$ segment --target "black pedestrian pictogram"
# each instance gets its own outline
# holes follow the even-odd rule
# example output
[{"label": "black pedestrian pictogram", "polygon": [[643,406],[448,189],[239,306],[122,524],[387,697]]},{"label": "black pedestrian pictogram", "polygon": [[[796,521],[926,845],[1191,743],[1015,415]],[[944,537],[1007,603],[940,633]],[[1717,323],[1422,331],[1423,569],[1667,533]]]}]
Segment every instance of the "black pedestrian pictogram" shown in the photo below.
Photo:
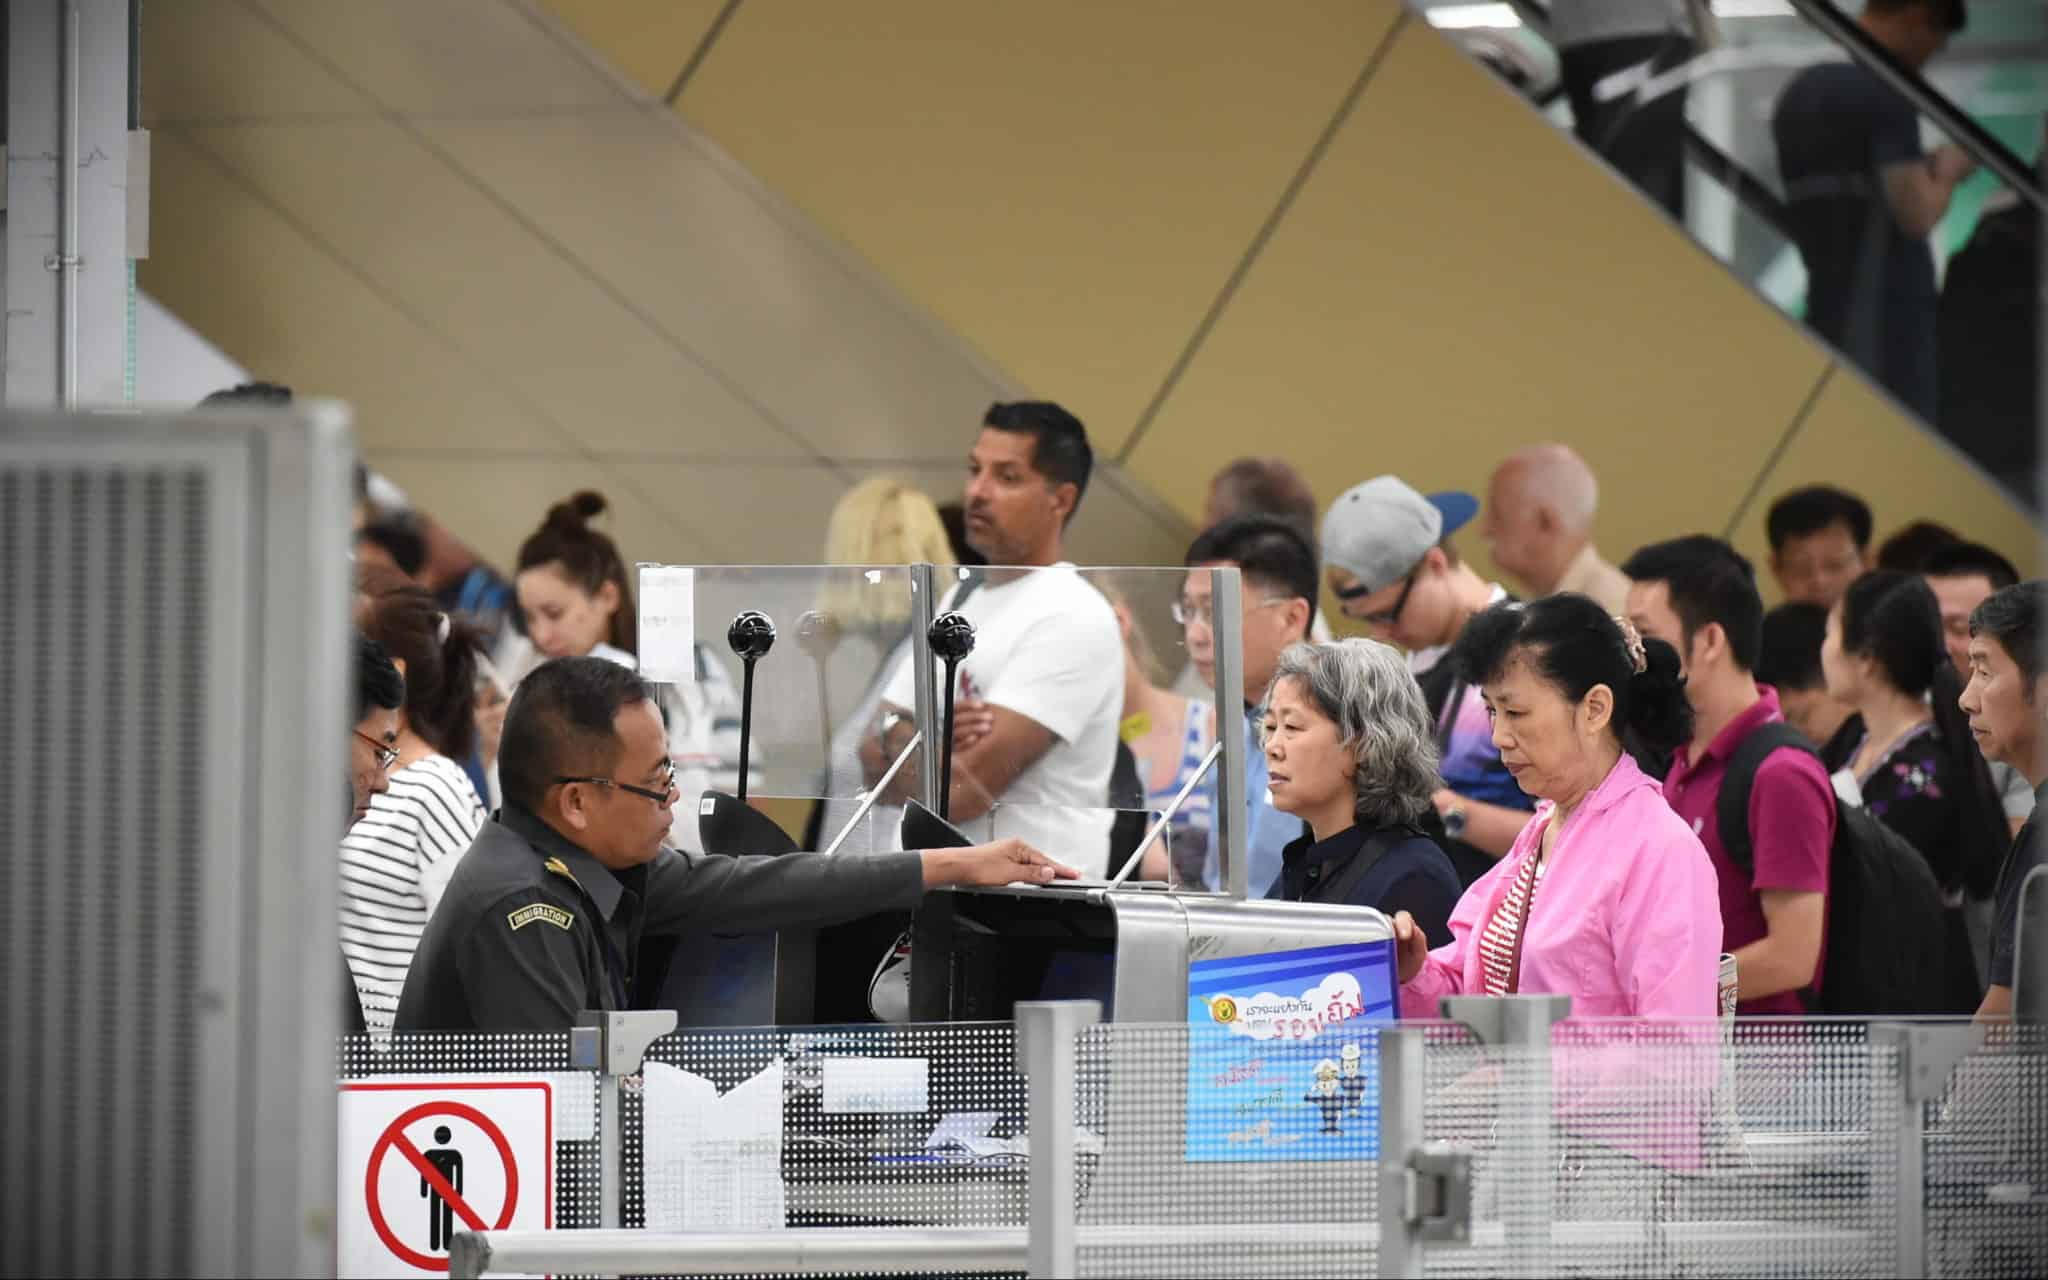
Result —
[{"label": "black pedestrian pictogram", "polygon": [[[430,1251],[444,1252],[454,1232],[455,1207],[429,1181],[423,1172],[420,1181],[420,1195],[428,1200]],[[423,1159],[435,1169],[450,1189],[459,1194],[463,1192],[463,1157],[459,1151],[447,1145],[452,1139],[451,1129],[444,1125],[436,1128],[432,1137],[438,1145],[421,1153]]]}]

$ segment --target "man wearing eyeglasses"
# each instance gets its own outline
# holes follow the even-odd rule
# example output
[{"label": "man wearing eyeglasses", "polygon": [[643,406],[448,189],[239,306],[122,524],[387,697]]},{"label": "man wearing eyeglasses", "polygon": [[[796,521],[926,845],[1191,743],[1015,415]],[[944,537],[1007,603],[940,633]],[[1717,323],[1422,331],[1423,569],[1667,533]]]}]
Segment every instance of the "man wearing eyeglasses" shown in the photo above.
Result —
[{"label": "man wearing eyeglasses", "polygon": [[567,1029],[580,1011],[631,1009],[639,937],[708,927],[744,932],[826,924],[881,910],[910,908],[929,886],[1042,883],[1076,874],[1015,839],[969,849],[824,857],[810,853],[751,858],[682,853],[664,846],[678,792],[661,719],[647,687],[633,670],[597,656],[547,662],[522,680],[509,706],[498,758],[504,805],[464,855],[418,945],[399,1003],[395,1030],[506,1031]]},{"label": "man wearing eyeglasses", "polygon": [[[1313,622],[1318,581],[1314,547],[1296,526],[1280,518],[1256,515],[1235,517],[1199,534],[1185,555],[1190,570],[1175,609],[1192,663],[1205,687],[1214,687],[1214,620],[1210,568],[1234,567],[1240,570],[1242,689],[1214,691],[1220,717],[1234,695],[1242,699],[1244,719],[1239,731],[1246,735],[1247,848],[1248,892],[1252,898],[1263,897],[1280,874],[1283,848],[1302,833],[1301,820],[1271,807],[1264,754],[1257,732],[1259,709],[1281,654],[1289,645],[1307,640]],[[1203,876],[1210,888],[1221,888],[1220,852],[1212,840]],[[1229,719],[1219,717],[1218,732],[1229,730]]]},{"label": "man wearing eyeglasses", "polygon": [[1365,624],[1379,638],[1406,648],[1436,724],[1444,785],[1434,797],[1446,851],[1468,887],[1510,849],[1534,804],[1500,762],[1480,690],[1457,679],[1450,663],[1442,660],[1474,615],[1509,595],[1500,585],[1489,583],[1460,558],[1448,538],[1477,515],[1480,503],[1468,493],[1446,492],[1425,497],[1395,476],[1381,476],[1352,487],[1331,505],[1321,526],[1327,581],[1345,616]]},{"label": "man wearing eyeglasses", "polygon": [[[405,688],[402,674],[383,645],[359,632],[354,632],[354,719],[348,742],[348,785],[351,810],[348,826],[352,826],[367,814],[373,796],[389,790],[389,769],[398,756],[399,708],[403,705]],[[345,956],[337,956],[341,960],[342,1026],[345,1033],[358,1034],[366,1030],[360,999]]]}]

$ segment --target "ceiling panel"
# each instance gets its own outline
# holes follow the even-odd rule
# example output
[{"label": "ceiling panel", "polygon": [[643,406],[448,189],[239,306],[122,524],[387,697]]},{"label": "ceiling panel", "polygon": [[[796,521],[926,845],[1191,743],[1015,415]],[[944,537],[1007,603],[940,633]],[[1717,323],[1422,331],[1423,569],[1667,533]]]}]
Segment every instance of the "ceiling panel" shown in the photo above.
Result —
[{"label": "ceiling panel", "polygon": [[706,36],[726,0],[542,0],[551,17],[650,96],[664,98],[680,72]]},{"label": "ceiling panel", "polygon": [[1764,521],[1771,501],[1789,490],[1815,482],[1836,485],[1862,496],[1872,506],[1878,541],[1914,519],[1932,519],[2002,552],[2029,577],[2048,571],[2036,528],[2018,508],[1989,485],[1945,442],[1906,422],[1888,400],[1859,375],[1838,367],[1807,420],[1760,485],[1756,499],[1742,515],[1732,541],[1755,562],[1766,597],[1775,603],[1780,596],[1768,569],[1769,550]]},{"label": "ceiling panel", "polygon": [[902,290],[1036,392],[1060,400],[1084,417],[1103,452],[1114,455],[1399,9],[1394,0],[1277,0],[1254,11],[1233,0],[1049,0],[1023,7],[991,0],[899,0],[881,9],[829,0],[742,4],[678,106],[766,183],[848,243]]},{"label": "ceiling panel", "polygon": [[369,102],[279,32],[273,24],[237,0],[180,0],[141,5],[142,120],[149,128],[175,120],[270,117],[314,113],[358,113],[372,109]]},{"label": "ceiling panel", "polygon": [[141,286],[255,376],[353,403],[358,441],[367,449],[399,443],[453,451],[564,449],[565,440],[437,337],[338,264],[173,129],[155,135],[152,174],[152,232],[157,252],[138,264]]},{"label": "ceiling panel", "polygon": [[629,100],[620,83],[579,56],[565,56],[565,46],[519,4],[490,0],[250,0],[389,111],[410,114],[462,114],[514,110],[527,111],[619,106]]},{"label": "ceiling panel", "polygon": [[1211,473],[1239,454],[1283,452],[1302,468],[1324,504],[1359,479],[1394,471],[1424,490],[1459,487],[1482,494],[1492,467],[1522,443],[1568,441],[1592,461],[1603,490],[1596,535],[1611,554],[1678,529],[1721,526],[1825,367],[1818,350],[1489,76],[1479,73],[1429,28],[1411,23],[1130,462],[1138,477],[1190,518],[1198,512]]},{"label": "ceiling panel", "polygon": [[803,456],[800,446],[765,422],[736,392],[672,345],[521,225],[517,218],[450,169],[399,126],[386,120],[346,120],[285,127],[253,126],[205,130],[196,135],[357,267],[554,420],[567,425],[589,451],[666,455]]},{"label": "ceiling panel", "polygon": [[963,344],[910,307],[685,126],[666,115],[422,123],[426,135],[556,242],[567,246],[618,293],[760,401],[820,452],[842,458],[918,457],[953,451],[1002,389],[998,378],[970,357]]}]

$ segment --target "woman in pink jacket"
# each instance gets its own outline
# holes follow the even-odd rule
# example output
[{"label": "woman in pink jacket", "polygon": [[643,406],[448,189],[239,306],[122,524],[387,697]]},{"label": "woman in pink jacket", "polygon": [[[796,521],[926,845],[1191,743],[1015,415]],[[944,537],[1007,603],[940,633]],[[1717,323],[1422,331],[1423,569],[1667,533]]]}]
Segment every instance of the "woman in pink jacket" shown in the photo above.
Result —
[{"label": "woman in pink jacket", "polygon": [[1563,994],[1571,997],[1573,1017],[1712,1018],[1716,1013],[1721,927],[1715,871],[1698,838],[1664,801],[1659,784],[1640,770],[1623,744],[1661,754],[1690,739],[1691,717],[1676,652],[1661,641],[1644,641],[1588,598],[1567,593],[1530,603],[1496,605],[1470,621],[1452,656],[1463,678],[1480,687],[1493,722],[1493,742],[1522,789],[1542,802],[1506,856],[1463,894],[1449,921],[1454,941],[1433,951],[1405,912],[1395,917],[1403,1016],[1435,1018],[1446,995]]}]

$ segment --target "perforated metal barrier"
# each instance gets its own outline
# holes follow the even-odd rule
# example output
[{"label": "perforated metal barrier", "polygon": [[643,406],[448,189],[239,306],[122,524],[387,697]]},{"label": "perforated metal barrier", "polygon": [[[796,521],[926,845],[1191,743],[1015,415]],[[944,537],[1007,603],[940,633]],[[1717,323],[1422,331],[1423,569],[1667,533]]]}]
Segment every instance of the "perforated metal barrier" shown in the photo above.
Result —
[{"label": "perforated metal barrier", "polygon": [[[1097,1025],[1072,1039],[1072,1274],[1084,1276],[1570,1275],[2035,1276],[2048,1266],[2048,1049],[2038,1028],[1905,1027],[1794,1020],[1690,1023],[1562,1022],[1544,1044],[1490,1042],[1460,1023],[1406,1023],[1338,1045],[1259,1045],[1219,1073],[1180,1026]],[[656,1040],[627,1096],[625,1231],[490,1235],[497,1266],[564,1273],[659,1258],[667,1274],[988,1272],[941,1258],[1021,1258],[1020,1238],[1048,1228],[1031,1213],[1030,1089],[1009,1024],[687,1031]],[[497,1037],[348,1047],[346,1073],[557,1072],[569,1061],[566,1037]],[[597,1221],[598,1151],[588,1142],[563,1142],[556,1222],[567,1227]],[[746,1235],[758,1232],[762,1271],[736,1270]],[[1277,1096],[1297,1101],[1303,1124],[1271,1122]]]}]

